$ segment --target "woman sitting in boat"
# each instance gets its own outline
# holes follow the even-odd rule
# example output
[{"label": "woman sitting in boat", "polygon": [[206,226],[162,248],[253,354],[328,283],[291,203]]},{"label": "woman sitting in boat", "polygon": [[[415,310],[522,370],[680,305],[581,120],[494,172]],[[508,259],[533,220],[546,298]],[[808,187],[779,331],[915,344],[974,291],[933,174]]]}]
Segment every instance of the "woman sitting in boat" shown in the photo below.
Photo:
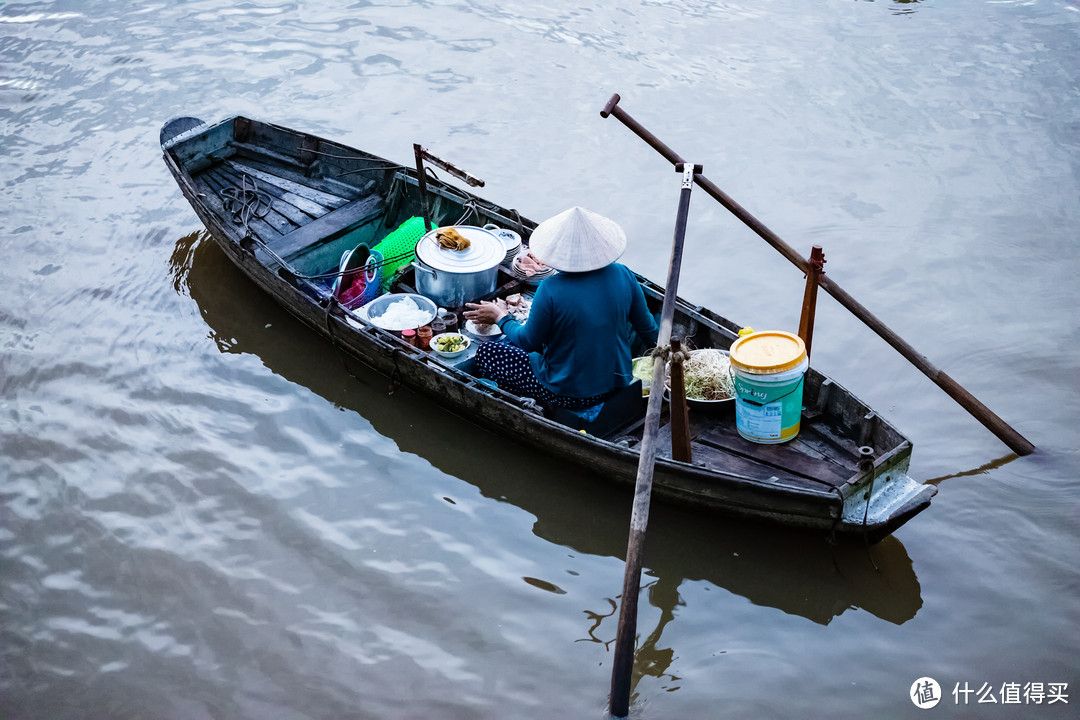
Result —
[{"label": "woman sitting in boat", "polygon": [[651,348],[657,343],[658,327],[633,272],[616,261],[626,249],[626,235],[615,222],[577,206],[539,224],[532,234],[529,245],[532,256],[560,272],[538,283],[526,324],[520,324],[513,316],[494,303],[467,304],[466,318],[478,324],[497,324],[509,342],[487,343],[478,346],[475,358],[478,375],[495,380],[501,389],[573,410],[591,407],[632,381],[632,331]]}]

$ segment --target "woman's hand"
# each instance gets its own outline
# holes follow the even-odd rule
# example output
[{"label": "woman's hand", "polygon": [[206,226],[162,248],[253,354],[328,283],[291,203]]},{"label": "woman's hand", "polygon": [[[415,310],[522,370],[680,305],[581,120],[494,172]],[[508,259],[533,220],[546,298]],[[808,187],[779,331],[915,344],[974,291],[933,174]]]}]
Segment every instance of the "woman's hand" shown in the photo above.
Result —
[{"label": "woman's hand", "polygon": [[465,303],[467,310],[463,313],[465,318],[472,321],[478,325],[492,325],[497,323],[503,317],[508,314],[505,308],[493,302],[482,302],[478,304],[472,303]]}]

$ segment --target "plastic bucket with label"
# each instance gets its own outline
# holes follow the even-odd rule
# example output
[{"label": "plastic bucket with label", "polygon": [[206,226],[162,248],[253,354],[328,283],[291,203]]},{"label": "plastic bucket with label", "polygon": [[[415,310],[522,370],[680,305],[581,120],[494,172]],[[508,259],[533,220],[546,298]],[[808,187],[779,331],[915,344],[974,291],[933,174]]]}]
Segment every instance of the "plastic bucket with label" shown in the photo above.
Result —
[{"label": "plastic bucket with label", "polygon": [[804,343],[798,336],[787,332],[754,332],[741,338],[731,345],[730,355],[735,391],[736,428],[740,435],[750,441],[766,444],[783,443],[793,438],[799,433],[802,411],[803,383],[808,364]]}]

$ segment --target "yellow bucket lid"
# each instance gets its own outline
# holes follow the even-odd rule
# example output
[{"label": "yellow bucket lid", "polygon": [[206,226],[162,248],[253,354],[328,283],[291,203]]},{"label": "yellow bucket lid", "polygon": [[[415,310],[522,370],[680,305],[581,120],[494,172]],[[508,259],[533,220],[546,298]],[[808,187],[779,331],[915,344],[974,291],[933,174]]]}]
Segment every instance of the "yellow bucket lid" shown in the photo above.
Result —
[{"label": "yellow bucket lid", "polygon": [[805,345],[802,339],[795,334],[779,331],[762,331],[743,336],[734,342],[730,349],[730,361],[733,366],[748,373],[759,374],[772,374],[785,372],[797,368],[806,358]]}]

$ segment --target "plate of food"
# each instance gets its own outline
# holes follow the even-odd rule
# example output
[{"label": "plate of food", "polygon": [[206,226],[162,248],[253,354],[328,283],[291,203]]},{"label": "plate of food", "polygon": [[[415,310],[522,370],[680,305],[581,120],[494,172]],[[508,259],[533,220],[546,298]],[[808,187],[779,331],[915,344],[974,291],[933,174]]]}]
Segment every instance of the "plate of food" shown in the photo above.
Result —
[{"label": "plate of food", "polygon": [[519,279],[524,280],[530,284],[534,284],[545,278],[555,274],[555,269],[550,267],[538,260],[529,252],[525,251],[518,254],[513,260],[511,264],[512,274]]},{"label": "plate of food", "polygon": [[467,320],[465,326],[465,333],[480,342],[486,342],[502,335],[501,329],[496,324],[478,324],[471,320]]},{"label": "plate of food", "polygon": [[459,333],[441,333],[431,338],[430,346],[433,351],[440,356],[446,358],[454,358],[458,357],[467,351],[471,344],[471,340],[467,337]]}]

